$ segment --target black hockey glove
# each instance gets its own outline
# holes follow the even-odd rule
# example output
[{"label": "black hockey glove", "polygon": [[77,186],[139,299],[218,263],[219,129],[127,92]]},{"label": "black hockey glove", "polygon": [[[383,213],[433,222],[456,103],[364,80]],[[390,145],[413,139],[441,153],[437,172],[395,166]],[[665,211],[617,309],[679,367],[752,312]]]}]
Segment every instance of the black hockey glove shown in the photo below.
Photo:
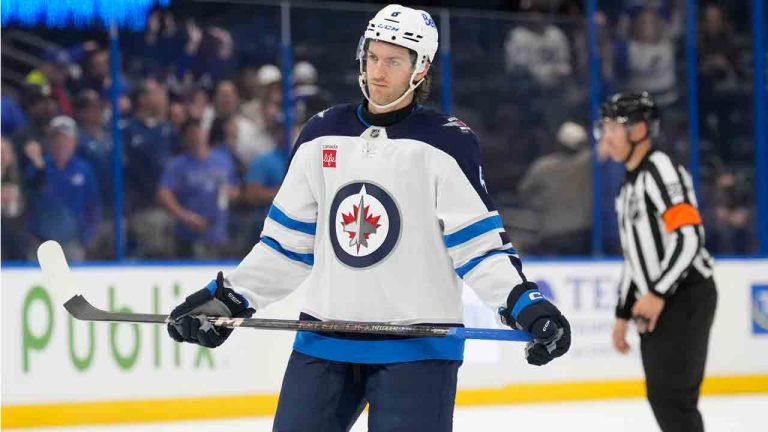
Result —
[{"label": "black hockey glove", "polygon": [[528,343],[525,350],[526,360],[533,365],[543,365],[564,354],[568,351],[571,341],[571,335],[570,326],[567,320],[555,306],[543,297],[536,284],[532,282],[524,282],[514,288],[507,298],[507,308],[501,307],[498,312],[506,325],[528,332],[534,337],[533,341]]},{"label": "black hockey glove", "polygon": [[189,342],[212,348],[218,347],[228,338],[233,329],[213,325],[206,320],[206,316],[217,316],[241,318],[250,318],[256,310],[249,307],[247,299],[229,288],[225,288],[223,284],[223,273],[219,271],[216,280],[212,281],[203,289],[188,296],[185,301],[174,309],[170,315],[171,322],[167,325],[168,334],[178,342]]}]

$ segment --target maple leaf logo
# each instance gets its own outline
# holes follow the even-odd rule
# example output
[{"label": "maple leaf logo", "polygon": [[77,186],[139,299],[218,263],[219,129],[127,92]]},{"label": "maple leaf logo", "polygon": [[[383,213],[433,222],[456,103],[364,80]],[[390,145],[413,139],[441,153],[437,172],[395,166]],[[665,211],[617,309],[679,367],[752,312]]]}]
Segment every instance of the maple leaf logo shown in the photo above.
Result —
[{"label": "maple leaf logo", "polygon": [[[355,246],[358,254],[361,246],[368,247],[368,240],[371,234],[375,234],[381,225],[379,222],[381,215],[375,216],[369,213],[370,206],[364,204],[364,195],[361,196],[359,205],[353,205],[353,211],[349,213],[341,213],[342,221],[340,222],[344,231],[348,234],[350,241],[348,246]],[[362,207],[362,214],[359,213]]]}]

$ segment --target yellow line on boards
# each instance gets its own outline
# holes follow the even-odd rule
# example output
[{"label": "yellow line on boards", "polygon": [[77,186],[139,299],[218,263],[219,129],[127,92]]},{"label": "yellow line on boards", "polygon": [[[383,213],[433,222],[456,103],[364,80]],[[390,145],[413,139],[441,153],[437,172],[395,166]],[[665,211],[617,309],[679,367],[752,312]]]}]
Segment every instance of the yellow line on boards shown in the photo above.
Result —
[{"label": "yellow line on boards", "polygon": [[248,416],[264,416],[273,415],[277,406],[277,395],[244,395],[240,396],[218,396],[191,398],[80,402],[33,405],[2,405],[2,429],[12,428],[105,424],[131,423],[229,418]]},{"label": "yellow line on boards", "polygon": [[[244,395],[189,398],[61,403],[26,405],[2,405],[2,428],[14,428],[150,422],[229,418],[273,415],[277,405],[277,395]],[[497,388],[469,389],[458,390],[456,404],[462,406],[554,402],[645,397],[643,380],[614,380],[610,381],[598,381],[514,384]],[[741,375],[737,376],[715,376],[705,378],[701,392],[706,395],[727,395],[747,393],[768,393],[768,375]]]}]

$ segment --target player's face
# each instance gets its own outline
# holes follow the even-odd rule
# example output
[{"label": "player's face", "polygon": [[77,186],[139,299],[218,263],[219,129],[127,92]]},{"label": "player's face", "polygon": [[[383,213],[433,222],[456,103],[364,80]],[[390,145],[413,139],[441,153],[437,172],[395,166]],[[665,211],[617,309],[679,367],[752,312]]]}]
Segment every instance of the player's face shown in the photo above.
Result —
[{"label": "player's face", "polygon": [[624,162],[631,150],[631,146],[627,138],[624,124],[612,120],[606,119],[601,122],[602,133],[599,144],[604,152],[616,162]]},{"label": "player's face", "polygon": [[368,46],[365,65],[369,96],[377,105],[385,105],[397,99],[408,89],[410,80],[413,70],[408,49],[388,43],[371,40]]}]

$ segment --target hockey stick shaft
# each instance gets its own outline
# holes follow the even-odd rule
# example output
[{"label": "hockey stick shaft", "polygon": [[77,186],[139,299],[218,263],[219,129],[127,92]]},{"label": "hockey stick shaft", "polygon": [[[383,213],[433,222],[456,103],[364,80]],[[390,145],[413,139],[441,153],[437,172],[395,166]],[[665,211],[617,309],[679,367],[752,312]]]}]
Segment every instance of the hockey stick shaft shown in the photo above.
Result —
[{"label": "hockey stick shaft", "polygon": [[[531,336],[524,332],[514,330],[486,329],[416,325],[396,325],[385,323],[355,322],[339,321],[310,321],[246,318],[206,317],[214,325],[232,328],[243,327],[271,330],[284,330],[388,335],[418,337],[453,337],[465,339],[499,340],[510,341],[531,341]],[[135,323],[147,323],[164,324],[169,322],[168,316],[160,314],[122,313],[105,311],[97,308],[91,304],[81,295],[76,295],[69,299],[64,305],[68,312],[78,320]]]}]

